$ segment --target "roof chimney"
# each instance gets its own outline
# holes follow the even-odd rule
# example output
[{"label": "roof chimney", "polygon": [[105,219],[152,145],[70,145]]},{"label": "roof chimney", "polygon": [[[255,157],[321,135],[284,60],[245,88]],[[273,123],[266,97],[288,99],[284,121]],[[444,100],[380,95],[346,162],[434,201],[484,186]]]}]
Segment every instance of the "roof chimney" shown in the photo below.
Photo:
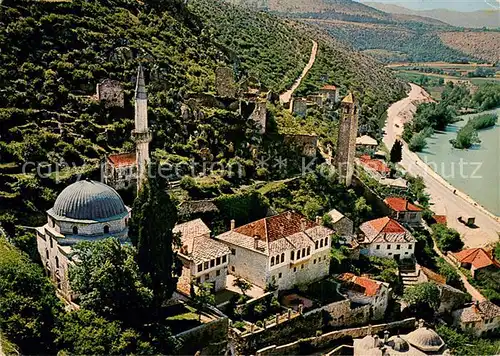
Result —
[{"label": "roof chimney", "polygon": [[320,225],[321,223],[321,217],[320,216],[316,216],[316,220],[315,218],[316,224]]},{"label": "roof chimney", "polygon": [[289,220],[291,220],[292,216],[292,212],[291,211],[287,211],[286,214],[286,218]]},{"label": "roof chimney", "polygon": [[305,218],[301,218],[300,222],[301,224],[301,231],[305,231],[306,229],[306,220]]},{"label": "roof chimney", "polygon": [[384,343],[387,344],[388,342],[389,337],[389,333],[386,329],[386,331],[384,331]]},{"label": "roof chimney", "polygon": [[259,249],[259,237],[258,235],[254,235],[254,249],[257,250]]},{"label": "roof chimney", "polygon": [[374,335],[374,347],[379,347],[379,337],[378,335]]},{"label": "roof chimney", "polygon": [[424,326],[424,319],[419,319],[419,328],[423,328]]},{"label": "roof chimney", "polygon": [[235,229],[235,220],[233,219],[231,219],[230,224],[230,229],[233,230]]}]

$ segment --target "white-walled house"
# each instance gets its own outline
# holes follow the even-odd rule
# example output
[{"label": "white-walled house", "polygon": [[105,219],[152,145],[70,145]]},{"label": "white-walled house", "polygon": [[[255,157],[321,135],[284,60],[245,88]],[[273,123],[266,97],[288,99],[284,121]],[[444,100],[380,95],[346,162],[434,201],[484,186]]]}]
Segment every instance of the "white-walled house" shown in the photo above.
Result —
[{"label": "white-walled house", "polygon": [[172,232],[180,235],[181,247],[178,251],[178,255],[183,264],[182,274],[178,285],[178,289],[185,294],[189,295],[191,283],[197,284],[206,283],[212,283],[214,292],[226,288],[227,273],[230,251],[226,245],[209,237],[211,232],[207,225],[200,219],[196,219],[175,226]]},{"label": "white-walled house", "polygon": [[423,209],[411,203],[407,199],[400,197],[389,197],[384,200],[384,202],[391,212],[391,217],[403,224],[414,225],[418,225],[422,224],[422,219]]},{"label": "white-walled house", "polygon": [[478,336],[480,336],[485,333],[500,331],[500,307],[489,301],[478,302],[476,301],[469,306],[453,311],[452,314],[455,325],[460,327],[462,330],[470,332]]},{"label": "white-walled house", "polygon": [[416,240],[408,230],[392,218],[384,217],[363,223],[359,228],[360,232],[358,236],[358,241],[361,247],[361,254],[387,258],[393,258],[398,260],[410,258],[414,257],[414,252]]},{"label": "white-walled house", "polygon": [[309,220],[297,213],[289,211],[284,213],[256,221],[236,228],[233,226],[231,230],[216,237],[216,239],[226,244],[231,250],[229,265],[229,273],[242,278],[261,288],[265,288],[267,284],[275,282],[279,290],[289,289],[296,285],[309,283],[327,276],[329,272],[331,237],[334,231]]},{"label": "white-walled house", "polygon": [[341,291],[346,294],[350,301],[363,305],[371,305],[373,314],[372,319],[375,320],[379,320],[383,319],[391,296],[391,290],[388,283],[383,282],[364,277],[357,276],[351,273],[345,273],[337,277],[341,284]]}]

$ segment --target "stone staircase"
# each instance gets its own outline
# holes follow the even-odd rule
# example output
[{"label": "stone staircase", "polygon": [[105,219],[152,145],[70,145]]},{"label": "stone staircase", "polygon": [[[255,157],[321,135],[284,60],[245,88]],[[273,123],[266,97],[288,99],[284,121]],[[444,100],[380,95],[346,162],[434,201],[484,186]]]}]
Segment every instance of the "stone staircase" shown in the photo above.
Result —
[{"label": "stone staircase", "polygon": [[414,260],[411,261],[414,263],[409,263],[407,262],[403,263],[399,263],[399,271],[400,277],[405,287],[414,285],[419,283],[420,270],[417,267],[417,265]]}]

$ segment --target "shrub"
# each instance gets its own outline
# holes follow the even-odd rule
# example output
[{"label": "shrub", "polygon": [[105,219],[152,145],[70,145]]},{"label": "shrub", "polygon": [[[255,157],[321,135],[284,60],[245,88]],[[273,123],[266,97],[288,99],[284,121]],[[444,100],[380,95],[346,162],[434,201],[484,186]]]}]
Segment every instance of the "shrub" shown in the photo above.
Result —
[{"label": "shrub", "polygon": [[443,251],[450,251],[455,252],[463,248],[464,244],[460,237],[460,234],[456,230],[449,228],[443,224],[435,224],[432,228],[433,231],[432,236],[437,242],[438,247]]}]

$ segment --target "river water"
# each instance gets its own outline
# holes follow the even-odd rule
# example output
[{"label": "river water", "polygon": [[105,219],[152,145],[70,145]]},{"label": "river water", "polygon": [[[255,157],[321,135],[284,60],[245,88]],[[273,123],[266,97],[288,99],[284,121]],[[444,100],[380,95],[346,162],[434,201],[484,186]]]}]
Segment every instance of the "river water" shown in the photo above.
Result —
[{"label": "river water", "polygon": [[[500,125],[479,131],[480,144],[467,150],[454,149],[448,141],[456,137],[456,131],[467,123],[467,119],[476,115],[462,115],[463,120],[448,126],[444,132],[440,131],[427,139],[428,147],[418,154],[429,166],[455,187],[468,195],[495,215],[500,216]],[[500,118],[500,108],[482,113],[496,113]]]}]

